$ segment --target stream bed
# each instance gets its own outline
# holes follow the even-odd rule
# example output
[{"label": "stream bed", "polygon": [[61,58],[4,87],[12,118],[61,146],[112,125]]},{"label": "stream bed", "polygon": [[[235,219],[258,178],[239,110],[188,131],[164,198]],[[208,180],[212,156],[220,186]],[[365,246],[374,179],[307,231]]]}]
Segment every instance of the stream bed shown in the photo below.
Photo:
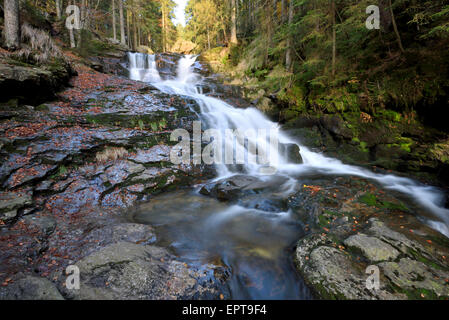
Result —
[{"label": "stream bed", "polygon": [[[449,211],[442,205],[443,195],[435,188],[418,184],[412,180],[392,175],[376,174],[364,169],[343,164],[339,161],[311,151],[280,131],[278,125],[270,121],[260,112],[253,108],[236,108],[223,101],[203,93],[204,78],[195,72],[197,65],[196,56],[183,56],[178,62],[175,76],[166,76],[162,79],[158,71],[154,56],[129,53],[131,79],[147,82],[166,93],[193,98],[201,108],[200,118],[207,127],[223,132],[228,129],[277,130],[279,140],[263,145],[265,153],[278,152],[278,145],[298,145],[302,161],[292,161],[282,152],[276,154],[276,163],[270,163],[276,175],[263,175],[263,166],[248,157],[245,163],[239,166],[233,164],[215,163],[216,179],[208,183],[213,185],[238,186],[239,182],[226,180],[243,175],[244,179],[263,181],[264,187],[239,186],[253,192],[239,194],[230,201],[219,201],[209,192],[200,192],[204,185],[189,189],[161,194],[142,204],[132,211],[131,218],[133,222],[150,225],[156,228],[158,245],[169,248],[179,257],[193,265],[212,264],[225,267],[231,272],[227,284],[232,299],[312,299],[313,295],[297,272],[292,258],[296,243],[306,234],[304,226],[288,205],[282,205],[304,185],[302,178],[311,175],[327,177],[343,175],[369,179],[384,189],[408,199],[411,205],[425,212],[424,222],[448,236]],[[252,154],[247,145],[261,142],[255,138],[247,143],[225,140],[223,145]]]}]

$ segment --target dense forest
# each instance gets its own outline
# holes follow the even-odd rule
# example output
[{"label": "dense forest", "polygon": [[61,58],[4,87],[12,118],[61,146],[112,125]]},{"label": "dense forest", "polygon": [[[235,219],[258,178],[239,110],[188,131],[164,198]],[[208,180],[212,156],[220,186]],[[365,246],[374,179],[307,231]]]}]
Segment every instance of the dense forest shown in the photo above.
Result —
[{"label": "dense forest", "polygon": [[[449,106],[449,2],[443,0],[0,0],[0,300],[94,300],[369,299],[449,299],[449,127],[446,120]],[[191,305],[182,315],[200,312]],[[216,312],[208,308],[200,309],[207,315]]]},{"label": "dense forest", "polygon": [[[445,111],[438,107],[446,101],[448,57],[449,7],[446,1],[376,1],[379,17],[378,25],[368,29],[365,23],[375,11],[368,11],[371,1],[243,0],[239,1],[189,0],[186,10],[187,26],[173,24],[175,3],[171,0],[150,1],[134,0],[19,1],[25,18],[46,27],[44,21],[60,22],[59,31],[64,41],[80,51],[87,51],[102,37],[106,37],[135,51],[169,52],[178,39],[194,42],[196,53],[209,53],[237,78],[246,79],[245,84],[268,90],[285,104],[280,120],[287,121],[304,112],[339,113],[361,111],[374,115],[387,112],[390,117],[397,117],[396,111],[410,118],[418,110],[435,125],[444,129],[446,123],[434,114]],[[67,17],[73,13],[67,5],[78,5],[81,26],[69,31],[63,29]],[[221,47],[227,47],[229,51],[221,52]],[[12,40],[11,46],[15,46],[17,40]]]},{"label": "dense forest", "polygon": [[[449,8],[445,1],[375,1],[380,13],[379,28],[368,29],[365,23],[372,12],[366,10],[374,2],[366,1],[276,1],[190,1],[187,11],[191,18],[186,29],[186,36],[204,49],[217,46],[232,44],[229,56],[224,57],[226,64],[241,77],[247,76],[250,81],[257,81],[258,85],[275,92],[280,100],[286,101],[289,106],[282,114],[283,120],[290,120],[299,114],[308,111],[334,113],[350,111],[363,111],[373,115],[389,110],[411,113],[422,106],[422,112],[432,114],[446,111],[438,108],[438,101],[444,104],[447,99],[447,88]],[[212,26],[203,21],[216,21]],[[444,128],[446,123],[440,122],[440,126]],[[210,16],[219,18],[214,20]]]}]

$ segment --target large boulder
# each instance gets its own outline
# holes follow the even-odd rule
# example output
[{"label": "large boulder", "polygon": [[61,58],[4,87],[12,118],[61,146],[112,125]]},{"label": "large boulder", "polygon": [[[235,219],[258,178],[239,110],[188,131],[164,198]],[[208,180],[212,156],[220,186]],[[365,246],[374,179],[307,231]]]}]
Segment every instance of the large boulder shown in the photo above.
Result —
[{"label": "large boulder", "polygon": [[201,188],[200,193],[204,195],[211,196],[221,201],[227,201],[240,200],[242,197],[276,190],[280,190],[280,188],[288,179],[282,176],[270,176],[263,180],[257,177],[241,174],[243,175],[237,175],[217,181],[212,182],[205,185]]},{"label": "large boulder", "polygon": [[[212,282],[199,280],[205,271],[193,270],[183,263],[176,261],[174,257],[162,248],[154,246],[146,246],[125,242],[120,242],[109,246],[84,258],[75,265],[79,267],[81,277],[80,290],[69,290],[62,285],[62,290],[68,299],[97,300],[101,299],[112,300],[143,300],[147,299],[154,300],[161,300],[207,298],[217,298],[220,293]],[[61,280],[64,281],[64,275],[61,275]]]},{"label": "large boulder", "polygon": [[43,67],[30,66],[17,62],[17,64],[8,64],[0,60],[0,91],[3,93],[0,98],[0,102],[8,101],[14,98],[18,99],[20,103],[26,103],[35,105],[52,99],[58,91],[68,84],[69,79],[75,73],[67,63],[61,60],[57,59],[47,66]]},{"label": "large boulder", "polygon": [[64,300],[62,296],[56,287],[52,282],[45,278],[38,277],[32,276],[27,276],[5,287],[0,287],[0,300]]},{"label": "large boulder", "polygon": [[[439,226],[436,221],[426,226],[419,217],[428,214],[409,203],[405,204],[392,193],[381,189],[376,185],[362,178],[350,177],[321,177],[310,180],[305,178],[301,189],[287,200],[293,213],[307,226],[308,235],[298,241],[294,259],[298,270],[310,288],[318,297],[328,299],[443,299],[448,297],[448,288],[449,270],[447,260],[449,253],[449,240],[442,234],[430,227]],[[379,287],[368,286],[378,275]]]},{"label": "large boulder", "polygon": [[190,41],[182,39],[178,39],[172,47],[171,50],[173,52],[183,54],[190,54],[195,50],[196,46],[196,44]]},{"label": "large boulder", "polygon": [[296,144],[290,143],[292,144],[280,144],[279,148],[281,154],[288,162],[298,164],[302,164],[303,162],[302,155],[301,157],[300,151],[300,147]]}]

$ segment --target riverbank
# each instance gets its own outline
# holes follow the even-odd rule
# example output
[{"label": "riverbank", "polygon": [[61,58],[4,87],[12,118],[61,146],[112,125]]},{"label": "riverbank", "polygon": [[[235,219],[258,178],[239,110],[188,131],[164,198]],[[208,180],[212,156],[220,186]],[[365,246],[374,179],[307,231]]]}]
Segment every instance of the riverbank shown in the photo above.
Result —
[{"label": "riverbank", "polygon": [[[213,72],[221,74],[221,81],[225,84],[241,88],[242,95],[252,104],[274,121],[281,123],[284,129],[304,145],[316,151],[352,164],[376,170],[384,170],[414,177],[422,181],[447,188],[449,181],[448,143],[449,136],[443,126],[432,127],[428,116],[419,114],[417,109],[421,110],[423,106],[410,107],[405,111],[400,111],[400,107],[391,102],[391,106],[384,104],[370,108],[365,106],[367,98],[359,83],[348,83],[340,89],[352,91],[345,96],[338,92],[329,95],[310,92],[306,95],[290,81],[293,75],[277,65],[271,72],[259,73],[251,66],[252,61],[250,56],[246,56],[248,48],[243,46],[234,48],[215,48],[202,54],[202,60],[209,65]],[[432,107],[444,108],[444,94]],[[392,91],[383,93],[387,96],[396,94]]]},{"label": "riverbank", "polygon": [[[227,299],[239,296],[229,288],[246,288],[265,295],[260,298],[286,294],[310,298],[309,289],[291,288],[291,284],[306,283],[316,298],[349,299],[431,299],[448,297],[448,239],[424,224],[426,218],[435,219],[430,213],[403,195],[364,178],[337,176],[315,171],[290,176],[299,187],[284,196],[280,189],[290,180],[285,177],[265,181],[253,176],[241,176],[213,182],[214,171],[207,167],[175,166],[169,160],[171,147],[170,132],[181,127],[190,130],[200,108],[197,101],[189,97],[164,93],[152,85],[98,72],[74,57],[72,64],[79,75],[71,80],[71,87],[61,92],[57,100],[31,108],[3,108],[2,133],[2,182],[0,299]],[[240,213],[229,220],[236,239],[258,239],[249,250],[245,245],[239,262],[251,261],[253,274],[244,269],[240,273],[217,248],[212,240],[205,243],[215,254],[208,258],[207,249],[187,239],[200,235],[200,231],[187,234],[175,243],[189,242],[186,247],[199,246],[194,256],[200,256],[200,264],[180,248],[174,250],[163,227],[153,225],[153,218],[173,219],[172,224],[186,218],[189,226],[203,226],[188,214],[177,216],[162,208],[162,203],[172,207],[171,196],[184,203],[184,212],[204,213],[195,208],[201,203],[224,208],[240,207]],[[215,84],[213,75],[203,85],[206,93],[231,101],[245,101],[232,96],[232,88]],[[81,291],[65,289],[65,268],[73,263],[81,269]],[[162,55],[157,63],[163,77],[175,74],[179,55]],[[370,291],[365,286],[366,266],[375,265],[380,269],[380,291]],[[193,185],[202,190],[196,201],[183,202],[183,188]],[[262,241],[272,240],[274,226],[281,229],[279,243],[271,241],[275,250],[261,249]],[[280,278],[273,270],[288,270],[290,277]],[[297,271],[284,267],[294,259]],[[208,73],[200,64],[195,64],[195,71]],[[148,216],[146,221],[137,219],[139,212]],[[242,226],[254,224],[250,231]],[[183,236],[184,228],[174,234]],[[223,238],[222,247],[224,243],[234,238]],[[278,262],[280,269],[272,268]]]},{"label": "riverbank", "polygon": [[[32,107],[3,105],[1,129],[1,165],[0,266],[0,299],[167,299],[220,298],[217,282],[203,281],[204,273],[220,273],[219,268],[212,266],[199,270],[179,261],[165,249],[155,246],[156,237],[152,227],[129,223],[123,210],[158,193],[193,183],[206,173],[199,168],[176,166],[169,162],[171,130],[181,127],[192,128],[191,122],[198,117],[193,113],[195,101],[165,94],[151,86],[93,70],[73,56],[72,64],[78,75],[71,80],[70,87],[58,94],[57,100]],[[74,294],[65,288],[65,267],[76,263],[82,270],[82,290]]]}]

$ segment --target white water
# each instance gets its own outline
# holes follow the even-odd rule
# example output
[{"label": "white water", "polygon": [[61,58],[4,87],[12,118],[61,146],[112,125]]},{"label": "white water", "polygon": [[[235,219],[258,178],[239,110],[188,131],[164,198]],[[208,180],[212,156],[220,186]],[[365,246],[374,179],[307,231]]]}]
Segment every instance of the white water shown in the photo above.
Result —
[{"label": "white water", "polygon": [[156,61],[155,59],[155,55],[149,55],[141,53],[133,53],[129,52],[128,54],[130,77],[133,80],[148,82],[160,82],[161,78],[157,69]]},{"label": "white water", "polygon": [[[266,143],[256,136],[252,142],[263,148],[258,150],[268,154],[277,153],[277,161],[269,165],[275,168],[278,174],[288,177],[288,181],[278,188],[284,192],[293,192],[298,185],[296,177],[312,172],[334,175],[350,175],[375,180],[388,189],[397,191],[408,196],[433,214],[434,219],[425,221],[433,228],[449,237],[449,210],[443,207],[444,197],[442,192],[436,188],[420,184],[410,179],[392,175],[376,174],[368,170],[345,164],[338,160],[311,151],[281,131],[278,124],[269,120],[258,110],[254,108],[241,109],[215,98],[202,94],[199,85],[201,81],[201,77],[193,72],[193,67],[197,57],[189,55],[179,60],[177,79],[162,81],[157,70],[154,56],[148,56],[146,65],[145,55],[139,54],[130,54],[130,73],[131,79],[149,82],[162,91],[167,93],[184,95],[194,98],[201,107],[201,116],[210,128],[219,129],[222,133],[226,129],[254,130],[263,129],[268,130],[273,129],[277,130],[279,143],[294,143],[299,146],[304,163],[300,165],[287,162],[279,152],[277,143]],[[247,161],[244,166],[245,172],[250,175],[266,179],[268,178],[261,173],[262,166],[255,161]],[[219,179],[240,173],[235,167],[223,164],[216,164]],[[244,143],[225,139],[224,144],[231,144],[235,150],[242,149],[248,150]]]}]

